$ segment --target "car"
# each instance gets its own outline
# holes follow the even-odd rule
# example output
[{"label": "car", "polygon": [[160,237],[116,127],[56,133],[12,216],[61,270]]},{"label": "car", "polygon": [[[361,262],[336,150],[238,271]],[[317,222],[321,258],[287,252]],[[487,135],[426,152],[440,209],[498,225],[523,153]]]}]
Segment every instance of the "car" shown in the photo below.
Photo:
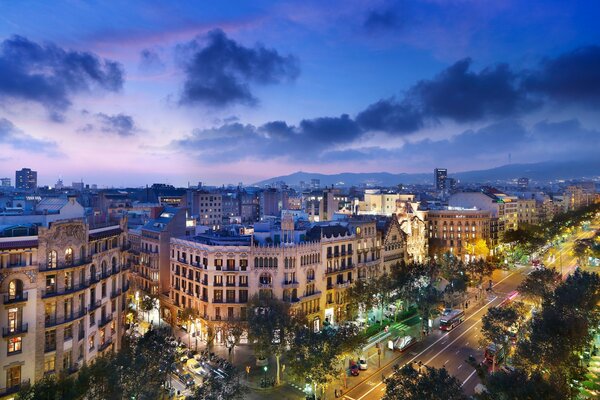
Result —
[{"label": "car", "polygon": [[192,376],[188,373],[184,373],[180,378],[187,388],[193,387],[195,384],[195,382]]},{"label": "car", "polygon": [[206,374],[206,372],[204,368],[199,362],[194,359],[189,359],[187,362],[187,367],[190,371],[199,376],[202,376]]},{"label": "car", "polygon": [[401,352],[406,350],[410,347],[416,343],[416,338],[412,336],[409,335],[397,338],[395,342],[394,343],[394,349],[401,351]]},{"label": "car", "polygon": [[356,362],[354,361],[350,361],[350,374],[353,376],[358,376],[359,374],[359,368]]},{"label": "car", "polygon": [[364,357],[360,357],[358,361],[358,364],[359,370],[367,370],[368,366],[367,359]]}]

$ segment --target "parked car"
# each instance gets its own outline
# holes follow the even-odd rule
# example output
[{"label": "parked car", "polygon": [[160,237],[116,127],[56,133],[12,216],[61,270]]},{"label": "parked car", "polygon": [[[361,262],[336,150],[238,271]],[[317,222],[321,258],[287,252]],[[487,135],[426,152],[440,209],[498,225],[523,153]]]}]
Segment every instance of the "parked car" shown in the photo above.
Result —
[{"label": "parked car", "polygon": [[401,351],[401,352],[406,350],[410,347],[416,343],[416,338],[412,336],[409,335],[397,338],[395,342],[394,343],[394,349]]},{"label": "parked car", "polygon": [[184,373],[181,378],[182,382],[184,383],[187,388],[193,387],[195,384],[195,382],[192,376],[188,373]]},{"label": "parked car", "polygon": [[359,374],[359,368],[356,362],[354,361],[350,361],[350,374],[353,376],[358,376]]},{"label": "parked car", "polygon": [[367,359],[364,357],[360,357],[358,361],[358,364],[359,370],[367,370],[368,366]]},{"label": "parked car", "polygon": [[204,368],[199,362],[194,359],[189,359],[187,362],[187,366],[190,371],[199,376],[203,376],[206,373]]}]

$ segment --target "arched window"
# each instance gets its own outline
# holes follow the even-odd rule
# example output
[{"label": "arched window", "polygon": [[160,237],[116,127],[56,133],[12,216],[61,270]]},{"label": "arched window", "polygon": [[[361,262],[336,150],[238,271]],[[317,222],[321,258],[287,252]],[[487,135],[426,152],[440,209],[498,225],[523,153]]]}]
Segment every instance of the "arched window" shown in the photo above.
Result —
[{"label": "arched window", "polygon": [[47,263],[47,267],[50,268],[56,268],[57,266],[57,252],[53,250],[48,253]]},{"label": "arched window", "polygon": [[255,257],[254,260],[254,266],[255,268],[259,267],[258,257]]},{"label": "arched window", "polygon": [[117,261],[116,257],[113,257],[112,260],[111,264],[112,268],[112,272],[115,273],[116,271],[117,265]]},{"label": "arched window", "polygon": [[10,300],[21,298],[23,294],[23,283],[20,279],[15,279],[9,282],[8,292],[9,298]]},{"label": "arched window", "polygon": [[106,261],[102,261],[101,266],[101,273],[104,275],[107,271],[107,266]]},{"label": "arched window", "polygon": [[259,260],[259,266],[261,269],[264,265],[264,262],[263,257],[260,257]]},{"label": "arched window", "polygon": [[67,248],[65,251],[65,264],[68,265],[72,265],[73,263],[73,249],[71,248]]},{"label": "arched window", "polygon": [[264,272],[266,273],[262,273],[259,278],[259,283],[262,284],[269,285],[272,283],[272,279],[271,274]]},{"label": "arched window", "polygon": [[307,270],[307,280],[310,281],[314,280],[315,278],[315,273],[313,269],[312,268]]},{"label": "arched window", "polygon": [[80,259],[83,263],[86,257],[86,255],[85,246],[81,246],[80,251]]},{"label": "arched window", "polygon": [[278,266],[278,258],[274,258],[273,265],[274,268],[277,268]]},{"label": "arched window", "polygon": [[96,268],[94,264],[92,264],[90,268],[90,276],[91,280],[95,280],[96,278]]}]

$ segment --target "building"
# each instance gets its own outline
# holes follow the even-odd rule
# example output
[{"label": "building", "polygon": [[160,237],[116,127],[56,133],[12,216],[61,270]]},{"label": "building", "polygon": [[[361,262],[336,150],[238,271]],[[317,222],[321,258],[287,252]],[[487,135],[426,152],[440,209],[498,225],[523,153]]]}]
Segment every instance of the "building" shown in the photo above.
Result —
[{"label": "building", "polygon": [[218,193],[213,193],[201,190],[188,190],[187,195],[187,204],[191,217],[195,218],[198,225],[208,226],[218,228],[222,223],[223,218],[222,203],[222,195]]},{"label": "building", "polygon": [[520,197],[517,201],[518,226],[527,225],[535,225],[540,222],[538,212],[537,203],[535,199],[521,199]]},{"label": "building", "polygon": [[440,192],[447,190],[447,169],[443,168],[435,168],[434,171],[434,179],[435,189]]},{"label": "building", "polygon": [[37,187],[37,171],[34,171],[28,168],[24,168],[19,171],[16,171],[16,175],[15,184],[16,189],[25,190],[35,190]]},{"label": "building", "polygon": [[11,187],[11,178],[7,178],[9,177],[5,178],[0,178],[1,186],[3,188],[7,188]]},{"label": "building", "polygon": [[406,202],[414,202],[415,198],[415,194],[382,193],[380,190],[369,189],[364,192],[364,201],[359,201],[358,208],[358,214],[365,214],[390,216],[397,213],[402,208]]},{"label": "building", "polygon": [[288,205],[288,195],[287,191],[278,190],[274,188],[270,188],[261,192],[260,197],[260,210],[261,218],[270,217],[279,216],[282,209],[287,209]]},{"label": "building", "polygon": [[337,191],[332,188],[323,190],[322,198],[319,204],[319,221],[329,221],[333,219],[334,214],[339,211],[339,201],[336,197]]},{"label": "building", "polygon": [[49,227],[40,227],[36,235],[0,238],[0,291],[4,305],[0,317],[5,345],[0,348],[0,362],[4,371],[0,376],[0,392],[5,395],[16,392],[22,384],[32,383],[50,374],[72,374],[85,363],[91,363],[98,355],[120,348],[123,331],[123,317],[129,285],[127,277],[127,264],[123,250],[126,245],[126,221],[100,228],[91,227],[81,218],[50,222]]},{"label": "building", "polygon": [[164,207],[153,218],[137,231],[132,232],[132,242],[139,242],[139,264],[132,264],[131,277],[135,290],[158,296],[163,293],[168,293],[170,288],[169,277],[170,241],[171,237],[186,236],[186,208]]},{"label": "building", "polygon": [[523,177],[521,178],[519,178],[517,182],[518,184],[519,189],[524,190],[526,190],[529,186],[529,178]]},{"label": "building", "polygon": [[585,187],[585,189],[578,185],[571,185],[566,188],[563,194],[563,204],[564,208],[563,212],[574,210],[593,204],[595,199],[594,192]]},{"label": "building", "polygon": [[490,210],[460,209],[449,209],[447,210],[432,210],[427,213],[428,234],[430,257],[437,257],[449,253],[464,261],[468,262],[471,258],[487,257],[489,254],[490,238],[490,227],[492,218]]}]

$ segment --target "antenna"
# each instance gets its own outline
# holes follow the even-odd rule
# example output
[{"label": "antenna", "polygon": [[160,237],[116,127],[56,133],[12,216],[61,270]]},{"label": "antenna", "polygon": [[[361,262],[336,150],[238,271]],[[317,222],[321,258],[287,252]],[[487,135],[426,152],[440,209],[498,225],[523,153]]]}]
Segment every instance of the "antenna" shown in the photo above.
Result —
[{"label": "antenna", "polygon": [[508,156],[508,164],[511,164],[511,153],[509,153]]}]

